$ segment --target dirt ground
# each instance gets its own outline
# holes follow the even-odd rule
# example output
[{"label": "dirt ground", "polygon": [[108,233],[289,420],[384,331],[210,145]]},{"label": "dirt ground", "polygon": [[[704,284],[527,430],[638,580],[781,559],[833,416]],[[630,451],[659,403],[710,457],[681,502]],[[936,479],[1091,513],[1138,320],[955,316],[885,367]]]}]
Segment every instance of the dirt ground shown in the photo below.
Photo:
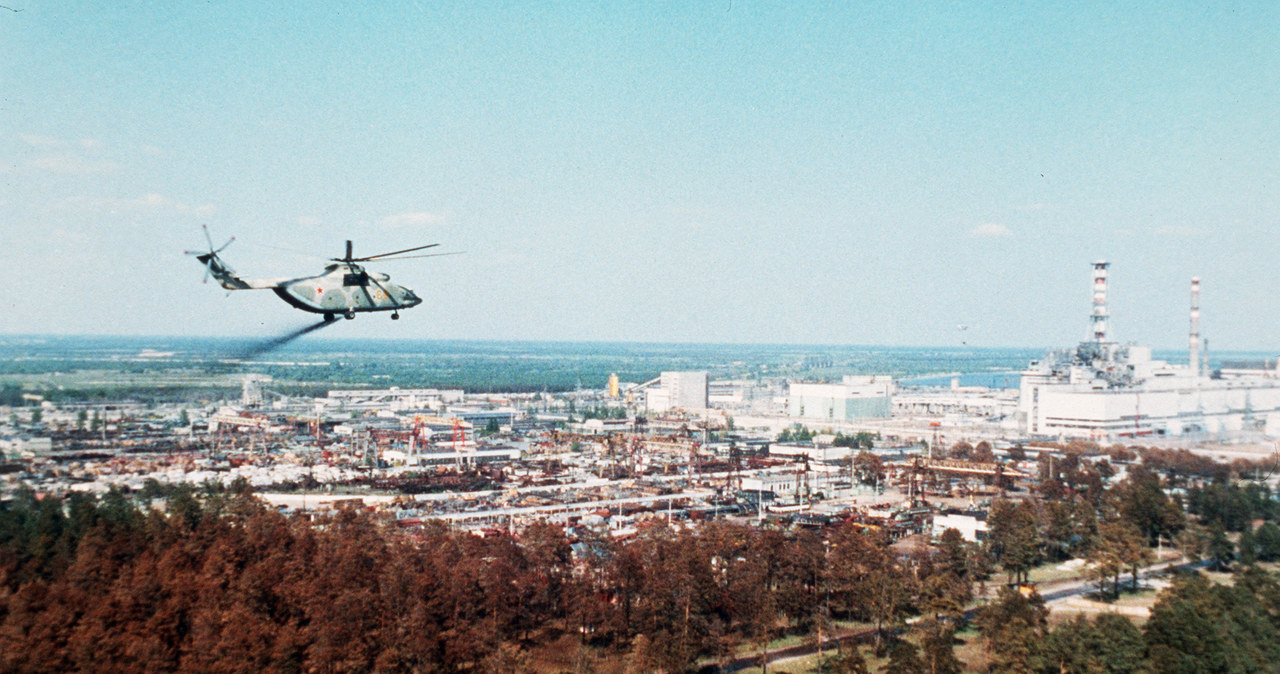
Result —
[{"label": "dirt ground", "polygon": [[1090,595],[1071,597],[1048,604],[1051,624],[1057,624],[1072,619],[1079,614],[1090,618],[1101,613],[1114,613],[1125,616],[1139,626],[1143,625],[1150,616],[1151,610],[1155,604],[1159,590],[1167,586],[1169,582],[1162,580],[1144,581],[1142,588],[1135,594],[1122,594],[1120,599],[1113,601],[1102,601]]}]

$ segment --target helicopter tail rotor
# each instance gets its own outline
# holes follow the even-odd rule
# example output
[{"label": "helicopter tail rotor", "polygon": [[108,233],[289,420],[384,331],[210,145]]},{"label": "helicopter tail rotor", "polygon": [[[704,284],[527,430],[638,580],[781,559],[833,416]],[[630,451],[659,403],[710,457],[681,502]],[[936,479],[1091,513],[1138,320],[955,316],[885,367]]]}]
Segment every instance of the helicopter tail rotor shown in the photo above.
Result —
[{"label": "helicopter tail rotor", "polygon": [[227,290],[244,289],[252,287],[237,276],[234,271],[222,261],[218,254],[236,240],[234,236],[227,240],[222,246],[214,248],[207,225],[202,226],[209,250],[206,252],[186,250],[185,254],[194,256],[206,268],[202,282],[206,284],[211,275]]}]

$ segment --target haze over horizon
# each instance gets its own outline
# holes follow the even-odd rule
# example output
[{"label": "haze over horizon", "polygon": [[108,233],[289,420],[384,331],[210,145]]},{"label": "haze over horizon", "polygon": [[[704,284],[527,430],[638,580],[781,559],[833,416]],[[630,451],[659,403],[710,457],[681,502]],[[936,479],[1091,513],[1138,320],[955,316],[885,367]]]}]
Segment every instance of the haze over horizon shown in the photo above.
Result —
[{"label": "haze over horizon", "polygon": [[1202,331],[1216,352],[1276,349],[1278,223],[1280,7],[1274,4],[1037,7],[764,4],[737,0],[709,3],[426,4],[283,6],[238,3],[162,6],[29,2],[0,13],[0,182],[7,237],[0,277],[0,333],[270,336],[315,320],[262,290],[225,295],[182,250],[203,247],[202,222],[218,243],[237,236],[222,257],[244,276],[313,275],[331,257],[351,238],[358,256],[435,242],[464,255],[372,265],[427,300],[395,323],[376,313],[323,331],[329,337],[432,339],[1065,347],[1087,337],[1091,262],[1110,260],[1113,338],[1168,349],[1185,348],[1190,277],[1202,277]]}]

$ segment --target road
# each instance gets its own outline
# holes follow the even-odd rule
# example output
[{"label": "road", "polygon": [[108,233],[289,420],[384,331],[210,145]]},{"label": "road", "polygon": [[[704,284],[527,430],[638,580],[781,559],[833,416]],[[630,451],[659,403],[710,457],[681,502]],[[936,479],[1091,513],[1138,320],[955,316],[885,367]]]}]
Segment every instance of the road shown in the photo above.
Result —
[{"label": "road", "polygon": [[[1035,586],[1048,605],[1053,603],[1084,594],[1096,588],[1096,582],[1085,578],[1075,578],[1039,584]],[[829,650],[844,644],[868,644],[874,641],[876,631],[872,628],[857,630],[840,630],[822,642],[822,649]],[[804,643],[770,651],[768,655],[768,664],[775,665],[813,655],[818,649],[816,643]],[[738,672],[761,665],[758,653],[735,659],[724,665],[705,665],[699,669],[700,674],[709,674]],[[1168,561],[1145,567],[1138,573],[1140,580],[1178,568],[1204,567],[1208,562]],[[981,606],[971,606],[965,613],[966,620],[972,620]],[[907,623],[914,623],[921,618],[914,618]]]}]

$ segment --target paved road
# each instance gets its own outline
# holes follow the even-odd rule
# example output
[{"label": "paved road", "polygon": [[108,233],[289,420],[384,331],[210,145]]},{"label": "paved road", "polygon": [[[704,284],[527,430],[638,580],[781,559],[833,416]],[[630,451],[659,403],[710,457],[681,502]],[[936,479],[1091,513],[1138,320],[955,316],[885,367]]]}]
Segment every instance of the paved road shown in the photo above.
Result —
[{"label": "paved road", "polygon": [[[1053,603],[1072,597],[1082,595],[1097,588],[1096,581],[1085,579],[1071,579],[1069,580],[1038,584],[1037,589],[1047,603]],[[1189,563],[1184,560],[1159,563],[1143,568],[1138,575],[1140,581],[1175,568],[1205,567],[1209,562],[1203,562]],[[1127,574],[1123,574],[1122,583],[1126,582]]]}]

